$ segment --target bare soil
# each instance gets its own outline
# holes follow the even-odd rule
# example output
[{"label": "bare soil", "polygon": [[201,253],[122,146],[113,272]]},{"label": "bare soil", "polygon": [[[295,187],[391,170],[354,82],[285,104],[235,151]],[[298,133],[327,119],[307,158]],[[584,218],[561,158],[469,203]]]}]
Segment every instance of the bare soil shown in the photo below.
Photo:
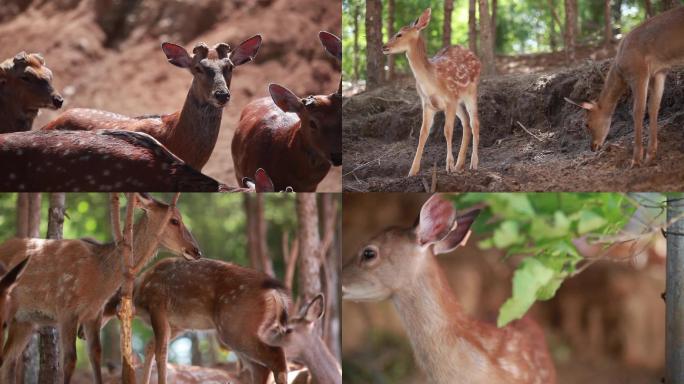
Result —
[{"label": "bare soil", "polygon": [[[548,69],[544,72],[510,74],[483,79],[480,84],[478,102],[480,123],[480,165],[477,171],[468,170],[455,174],[446,172],[446,145],[442,131],[444,122],[443,113],[438,114],[427,142],[419,176],[407,177],[417,145],[422,113],[413,78],[405,78],[391,85],[345,99],[343,106],[343,141],[344,151],[343,182],[345,191],[377,191],[422,192],[431,189],[434,170],[437,191],[671,191],[684,189],[684,70],[673,71],[668,76],[659,117],[659,144],[657,161],[653,165],[630,168],[634,135],[631,113],[632,98],[629,92],[623,96],[613,117],[612,127],[604,148],[595,154],[590,151],[588,135],[585,130],[584,111],[565,102],[564,97],[582,101],[596,98],[600,92],[610,60],[589,61],[574,67]],[[521,67],[537,69],[546,63],[538,58],[527,58]],[[453,152],[455,158],[460,145],[461,129],[459,122],[454,132]],[[519,70],[513,60],[505,60],[500,66],[512,71]],[[645,128],[644,149],[649,134]]]},{"label": "bare soil", "polygon": [[[206,0],[191,1],[133,0],[114,2],[106,0],[61,0],[55,1],[3,0],[0,6],[0,61],[23,50],[42,53],[53,72],[55,86],[66,98],[64,109],[76,107],[97,108],[127,115],[165,114],[181,109],[192,79],[188,72],[168,64],[159,46],[164,41],[180,43],[190,51],[196,42],[203,41],[212,46],[219,42],[226,42],[233,46],[257,33],[262,34],[264,42],[254,62],[238,67],[233,74],[230,104],[225,108],[218,141],[211,157],[203,172],[230,185],[236,185],[230,146],[233,133],[243,107],[254,99],[268,96],[267,85],[273,82],[287,86],[299,95],[330,93],[338,87],[340,68],[324,51],[316,35],[322,29],[340,35],[341,9],[337,2],[310,0],[242,0],[238,1]],[[319,186],[319,191],[341,191],[340,167],[335,167]],[[60,111],[43,111],[33,124],[35,130],[55,117]]]}]

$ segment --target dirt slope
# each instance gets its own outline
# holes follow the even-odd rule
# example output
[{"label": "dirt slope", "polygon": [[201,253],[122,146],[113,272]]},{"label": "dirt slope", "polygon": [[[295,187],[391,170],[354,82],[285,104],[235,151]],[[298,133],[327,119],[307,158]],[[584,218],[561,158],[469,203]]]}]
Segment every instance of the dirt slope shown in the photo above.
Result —
[{"label": "dirt slope", "polygon": [[[317,32],[324,29],[340,35],[341,11],[338,3],[313,0],[244,0],[238,1],[204,0],[192,1],[132,0],[122,1],[100,0],[61,0],[48,2],[25,0],[6,0],[0,6],[0,58],[9,57],[22,50],[44,53],[48,65],[54,72],[56,85],[66,98],[65,108],[80,107],[97,108],[129,115],[169,113],[181,109],[192,78],[188,72],[168,64],[159,46],[162,41],[181,43],[189,50],[200,40],[212,45],[218,42],[227,42],[233,46],[254,34],[263,34],[264,41],[256,60],[235,70],[231,87],[232,99],[224,111],[220,135],[212,157],[202,172],[232,185],[236,184],[230,150],[230,142],[242,108],[253,99],[267,96],[267,85],[272,82],[283,84],[300,95],[333,92],[339,81],[339,67],[324,52],[317,38]],[[341,190],[340,167],[334,168],[319,187],[321,191]],[[56,117],[56,112],[45,111],[35,120],[34,129]]]},{"label": "dirt slope", "polygon": [[[432,167],[436,164],[437,191],[479,190],[484,191],[670,191],[684,189],[684,70],[676,71],[668,76],[659,119],[659,138],[658,161],[654,165],[633,169],[629,167],[634,132],[631,116],[631,94],[624,95],[615,113],[607,144],[601,152],[593,153],[589,150],[589,140],[584,127],[584,111],[563,101],[564,96],[579,100],[595,98],[599,93],[610,61],[605,60],[597,63],[587,63],[576,67],[532,74],[513,74],[481,80],[478,103],[480,120],[480,168],[476,171],[468,171],[458,174],[447,174],[445,170],[446,146],[443,134],[444,116],[438,113],[426,147],[419,176],[406,178],[416,149],[421,121],[421,110],[413,79],[404,79],[397,84],[361,94],[345,100],[343,107],[343,141],[345,156],[343,171],[344,189],[350,191],[425,191],[432,181]],[[454,132],[454,158],[460,145],[461,129],[459,123]],[[525,132],[518,123],[522,123],[531,133]]]}]

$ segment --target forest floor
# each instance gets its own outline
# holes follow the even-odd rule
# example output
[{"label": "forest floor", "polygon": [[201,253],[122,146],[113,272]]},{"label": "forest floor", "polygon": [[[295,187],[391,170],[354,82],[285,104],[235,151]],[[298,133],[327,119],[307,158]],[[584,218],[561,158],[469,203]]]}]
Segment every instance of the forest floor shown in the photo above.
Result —
[{"label": "forest floor", "polygon": [[[231,88],[232,100],[224,109],[219,136],[213,153],[202,172],[230,185],[236,184],[230,145],[242,108],[252,100],[268,96],[267,87],[269,83],[280,83],[303,97],[309,94],[327,94],[338,88],[340,67],[324,51],[316,35],[322,29],[340,35],[341,9],[333,3],[310,0],[251,0],[228,2],[212,0],[146,1],[137,9],[126,9],[127,2],[96,2],[84,0],[41,1],[3,0],[0,9],[0,61],[22,51],[42,53],[54,75],[55,88],[65,96],[65,105],[60,111],[42,110],[34,124],[36,130],[66,109],[75,107],[94,108],[131,116],[172,113],[181,109],[192,80],[191,74],[168,63],[160,48],[161,41],[170,41],[183,45],[190,53],[195,43],[203,41],[212,46],[219,42],[228,42],[232,47],[257,33],[262,34],[264,40],[255,61],[239,67],[233,73]],[[319,186],[318,191],[341,191],[341,167],[334,167]]]},{"label": "forest floor", "polygon": [[[668,76],[659,116],[659,143],[657,160],[653,165],[630,168],[634,136],[631,109],[632,98],[629,92],[622,97],[614,115],[611,130],[603,149],[596,153],[590,151],[583,110],[564,101],[564,96],[579,101],[595,99],[601,90],[603,79],[609,68],[613,49],[583,50],[576,66],[564,67],[562,53],[499,58],[500,76],[481,79],[478,101],[480,124],[479,169],[447,174],[445,169],[446,145],[443,134],[444,114],[438,113],[427,142],[418,177],[406,177],[416,150],[421,121],[421,109],[413,78],[405,77],[389,85],[344,99],[343,106],[344,190],[352,192],[378,191],[424,192],[431,189],[434,177],[437,191],[668,191],[684,189],[684,114],[684,70],[673,71]],[[453,135],[454,160],[460,147],[461,128],[458,122]],[[644,129],[644,149],[648,138],[648,128]]]}]

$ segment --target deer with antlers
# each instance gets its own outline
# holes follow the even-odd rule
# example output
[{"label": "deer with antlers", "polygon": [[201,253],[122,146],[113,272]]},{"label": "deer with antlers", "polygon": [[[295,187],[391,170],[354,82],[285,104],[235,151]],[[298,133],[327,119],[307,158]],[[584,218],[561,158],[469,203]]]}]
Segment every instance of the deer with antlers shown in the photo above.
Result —
[{"label": "deer with antlers", "polygon": [[51,70],[45,65],[45,61],[40,54],[21,52],[15,56],[0,63],[0,134],[4,133],[30,130],[40,108],[58,109],[62,107],[63,101],[62,96],[54,90],[52,83],[53,78]]},{"label": "deer with antlers", "polygon": [[147,133],[158,140],[173,153],[195,169],[201,170],[207,162],[215,146],[218,137],[223,109],[230,100],[230,87],[233,71],[236,67],[252,61],[255,57],[262,41],[261,35],[256,35],[240,43],[232,52],[228,43],[219,43],[212,49],[202,42],[194,47],[192,56],[181,46],[170,43],[162,43],[162,49],[170,63],[178,67],[186,69],[193,75],[193,81],[181,111],[167,115],[155,116],[130,117],[92,109],[72,109],[67,111],[41,129],[48,130],[81,130],[120,129]]},{"label": "deer with antlers", "polygon": [[579,103],[566,98],[565,100],[586,110],[587,126],[590,137],[590,146],[592,151],[599,151],[608,136],[614,111],[621,96],[629,87],[633,96],[634,147],[631,166],[640,166],[643,160],[642,128],[646,108],[647,96],[650,89],[650,97],[648,108],[650,133],[645,162],[648,164],[654,161],[657,151],[658,115],[668,70],[674,66],[684,63],[684,7],[679,7],[650,18],[627,34],[620,44],[615,58],[605,79],[605,83],[597,101],[583,102]]},{"label": "deer with antlers", "polygon": [[[10,307],[7,313],[8,335],[2,354],[5,363],[2,368],[2,383],[13,383],[8,367],[21,354],[36,326],[47,325],[56,326],[60,332],[63,377],[65,383],[69,383],[75,366],[76,358],[76,347],[75,342],[78,324],[83,324],[86,332],[89,350],[97,351],[100,345],[99,336],[99,316],[103,307],[125,280],[125,276],[130,270],[122,255],[125,251],[125,242],[101,244],[90,239],[70,240],[54,240],[14,238],[0,244],[0,262],[12,266],[29,256],[31,260],[10,295]],[[126,224],[132,226],[133,239],[131,260],[135,270],[140,270],[162,247],[174,253],[193,260],[202,256],[195,240],[183,223],[181,215],[174,203],[168,205],[145,195],[139,195],[138,200],[144,213],[133,226],[131,213]],[[94,366],[95,382],[102,383],[98,368]]]},{"label": "deer with antlers", "polygon": [[[479,122],[477,107],[477,91],[480,74],[481,63],[474,53],[460,46],[445,47],[432,58],[427,57],[426,44],[420,32],[428,26],[432,10],[428,8],[411,24],[400,29],[382,48],[384,54],[396,54],[405,52],[416,81],[416,88],[421,100],[423,114],[418,147],[408,176],[414,176],[418,174],[425,144],[436,112],[444,110],[445,116],[444,133],[447,145],[446,172],[458,172],[463,171],[472,130],[473,142],[470,169],[476,170],[478,166]],[[452,137],[456,115],[463,125],[462,139],[457,160],[454,165],[452,150]]]},{"label": "deer with antlers", "polygon": [[552,384],[556,382],[554,366],[544,339],[543,330],[530,318],[524,318],[501,328],[470,317],[465,313],[451,290],[447,279],[435,256],[450,252],[465,244],[470,235],[470,229],[480,210],[472,210],[461,215],[457,214],[452,202],[439,195],[434,195],[423,204],[414,228],[390,228],[371,239],[342,269],[342,286],[343,298],[348,300],[374,302],[388,299],[392,301],[409,336],[417,362],[431,383],[442,384],[502,383],[519,384]]}]

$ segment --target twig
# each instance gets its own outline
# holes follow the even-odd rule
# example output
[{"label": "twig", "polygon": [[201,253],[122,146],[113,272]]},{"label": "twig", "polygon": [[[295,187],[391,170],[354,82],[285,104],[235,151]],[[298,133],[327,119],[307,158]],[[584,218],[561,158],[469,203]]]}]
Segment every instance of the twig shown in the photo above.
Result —
[{"label": "twig", "polygon": [[343,173],[343,177],[347,176],[353,173],[358,170],[363,168],[371,164],[372,163],[389,156],[397,154],[401,151],[395,151],[393,152],[388,152],[381,156],[360,165],[348,172],[344,174]]},{"label": "twig", "polygon": [[536,139],[541,142],[545,141],[544,140],[533,133],[526,128],[521,122],[517,121],[516,121],[519,126],[527,133]]},{"label": "twig", "polygon": [[110,193],[110,216],[112,235],[116,245],[123,240],[123,235],[121,230],[120,221],[120,206],[119,193]]}]

